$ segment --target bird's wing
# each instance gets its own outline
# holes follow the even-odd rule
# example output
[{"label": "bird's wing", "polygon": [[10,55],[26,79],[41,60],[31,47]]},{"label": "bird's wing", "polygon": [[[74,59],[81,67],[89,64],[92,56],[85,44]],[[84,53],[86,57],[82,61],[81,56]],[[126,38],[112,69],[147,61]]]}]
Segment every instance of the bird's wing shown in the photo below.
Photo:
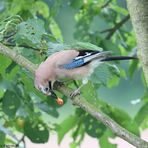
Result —
[{"label": "bird's wing", "polygon": [[88,50],[80,50],[78,55],[69,63],[62,65],[61,66],[62,68],[67,69],[72,69],[87,65],[87,64],[96,59],[100,60],[100,61],[104,59],[112,53],[109,51],[103,51],[105,52],[101,51],[103,52],[98,51]]}]

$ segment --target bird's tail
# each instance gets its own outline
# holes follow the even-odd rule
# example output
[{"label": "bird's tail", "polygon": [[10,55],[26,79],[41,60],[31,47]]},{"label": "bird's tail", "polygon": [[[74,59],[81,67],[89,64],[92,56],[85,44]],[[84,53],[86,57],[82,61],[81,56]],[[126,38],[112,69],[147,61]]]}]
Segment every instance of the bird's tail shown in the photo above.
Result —
[{"label": "bird's tail", "polygon": [[83,65],[90,63],[90,62],[95,60],[104,61],[112,61],[121,60],[125,60],[138,59],[136,57],[128,56],[114,56],[110,55],[113,53],[110,51],[105,51],[101,52],[96,52],[92,53],[94,54],[88,55],[84,57],[83,58],[84,62],[83,60]]},{"label": "bird's tail", "polygon": [[110,56],[106,57],[100,61],[111,61],[122,60],[126,60],[139,59],[137,57],[127,56]]},{"label": "bird's tail", "polygon": [[137,57],[127,56],[114,56],[110,55],[113,53],[110,51],[105,51],[101,52],[97,52],[94,54],[86,56],[84,59],[85,62],[89,62],[94,60],[97,59],[101,61],[111,61],[122,60],[126,60],[137,59]]}]

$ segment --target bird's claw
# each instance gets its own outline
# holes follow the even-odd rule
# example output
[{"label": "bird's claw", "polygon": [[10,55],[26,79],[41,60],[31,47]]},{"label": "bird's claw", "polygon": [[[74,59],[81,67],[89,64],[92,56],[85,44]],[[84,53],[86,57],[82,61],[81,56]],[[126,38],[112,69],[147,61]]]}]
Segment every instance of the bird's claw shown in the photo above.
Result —
[{"label": "bird's claw", "polygon": [[80,95],[80,90],[78,89],[74,91],[70,94],[71,99],[72,98],[73,98],[78,95]]}]

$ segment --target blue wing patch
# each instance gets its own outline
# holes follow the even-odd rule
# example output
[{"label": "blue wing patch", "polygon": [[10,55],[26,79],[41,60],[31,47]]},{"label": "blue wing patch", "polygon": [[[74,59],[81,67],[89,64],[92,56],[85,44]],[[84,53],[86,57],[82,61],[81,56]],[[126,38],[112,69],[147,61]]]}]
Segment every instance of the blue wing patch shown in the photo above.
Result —
[{"label": "blue wing patch", "polygon": [[101,52],[99,51],[85,50],[81,50],[80,52],[79,50],[79,55],[73,59],[74,60],[70,63],[59,66],[61,67],[68,70],[68,69],[72,69],[80,67],[85,65],[89,63],[93,58],[93,57],[86,61],[86,58],[90,57],[99,53]]},{"label": "blue wing patch", "polygon": [[63,68],[67,69],[71,69],[83,66],[84,64],[84,59],[81,58],[81,59],[74,60],[70,63],[63,65]]}]

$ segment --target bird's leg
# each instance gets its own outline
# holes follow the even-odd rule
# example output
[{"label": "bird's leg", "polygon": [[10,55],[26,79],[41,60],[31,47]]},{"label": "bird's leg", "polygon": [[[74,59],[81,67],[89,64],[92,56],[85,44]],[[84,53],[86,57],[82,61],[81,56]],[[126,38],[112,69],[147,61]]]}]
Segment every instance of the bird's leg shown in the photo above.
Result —
[{"label": "bird's leg", "polygon": [[78,95],[80,95],[80,90],[86,83],[87,85],[88,80],[89,79],[85,78],[82,80],[82,84],[79,86],[81,87],[79,87],[70,94],[71,99],[72,98]]},{"label": "bird's leg", "polygon": [[80,95],[80,90],[83,86],[85,84],[82,84],[82,85],[71,93],[70,96],[72,98],[78,95]]}]

